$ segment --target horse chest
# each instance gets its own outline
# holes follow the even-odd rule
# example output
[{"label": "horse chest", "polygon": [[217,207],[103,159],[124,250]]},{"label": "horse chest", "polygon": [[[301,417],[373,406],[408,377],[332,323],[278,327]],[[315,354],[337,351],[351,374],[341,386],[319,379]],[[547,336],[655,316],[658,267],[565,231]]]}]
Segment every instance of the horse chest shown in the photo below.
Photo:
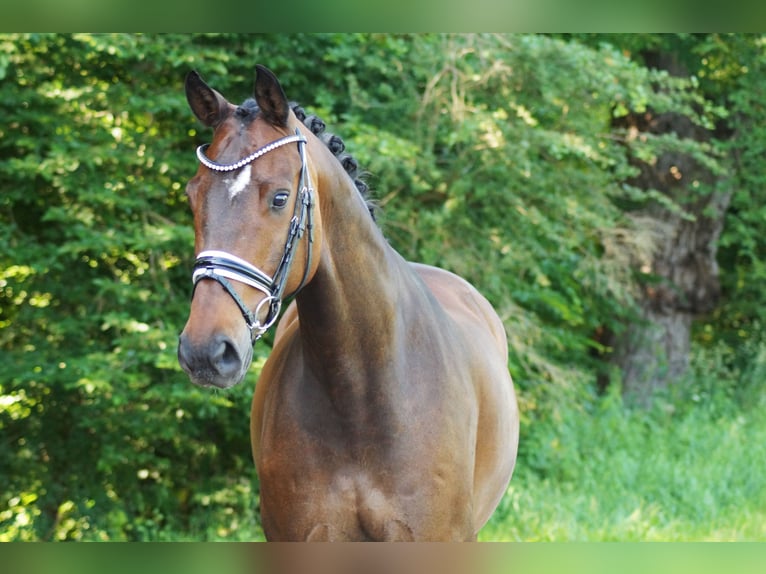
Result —
[{"label": "horse chest", "polygon": [[[358,469],[331,473],[318,469],[304,473],[305,480],[297,477],[277,483],[266,476],[262,477],[261,508],[264,529],[269,540],[320,541],[365,540],[370,541],[407,541],[425,538],[450,539],[463,539],[470,537],[471,531],[468,507],[461,520],[455,521],[455,504],[439,502],[439,498],[444,498],[444,492],[439,493],[433,486],[441,486],[446,493],[452,491],[445,483],[431,485],[424,483],[420,485],[387,484],[378,477]],[[440,529],[445,531],[434,536]]]},{"label": "horse chest", "polygon": [[473,479],[472,447],[476,436],[471,430],[475,425],[464,409],[451,413],[420,407],[417,412],[390,414],[377,419],[354,421],[339,416],[324,393],[314,392],[311,386],[293,386],[283,382],[297,380],[296,372],[287,377],[283,371],[282,382],[254,412],[255,454],[261,486],[261,509],[264,529],[269,540],[464,540],[473,537],[471,498]]}]

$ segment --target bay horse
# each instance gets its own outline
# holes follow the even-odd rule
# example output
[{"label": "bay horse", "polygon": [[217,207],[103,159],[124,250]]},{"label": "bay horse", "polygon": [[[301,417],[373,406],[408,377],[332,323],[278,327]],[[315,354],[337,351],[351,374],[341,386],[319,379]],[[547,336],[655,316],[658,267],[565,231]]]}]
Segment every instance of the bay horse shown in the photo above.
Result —
[{"label": "bay horse", "polygon": [[254,343],[277,321],[283,300],[294,298],[277,325],[272,350],[256,384],[251,417],[252,450],[260,483],[261,522],[267,540],[418,540],[474,540],[505,492],[515,464],[518,440],[518,409],[507,362],[505,327],[486,299],[465,280],[445,270],[405,261],[386,241],[363,196],[365,184],[355,177],[357,166],[338,137],[324,132],[324,123],[288,101],[274,73],[257,65],[254,96],[238,106],[229,102],[193,71],[186,76],[185,89],[190,109],[204,125],[213,129],[212,143],[198,147],[199,169],[186,186],[195,228],[194,288],[189,318],[179,338],[178,359],[194,384],[225,389],[242,381],[249,367]]}]

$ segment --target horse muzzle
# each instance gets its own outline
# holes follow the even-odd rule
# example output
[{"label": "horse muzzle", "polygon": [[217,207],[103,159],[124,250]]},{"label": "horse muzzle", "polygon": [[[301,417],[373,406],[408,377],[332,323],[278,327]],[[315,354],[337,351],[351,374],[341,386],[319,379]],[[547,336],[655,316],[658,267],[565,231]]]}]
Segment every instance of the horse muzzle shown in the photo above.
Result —
[{"label": "horse muzzle", "polygon": [[252,346],[248,344],[239,344],[226,335],[220,334],[196,344],[184,332],[179,336],[178,355],[178,362],[194,384],[204,387],[211,387],[223,389],[233,387],[244,379],[252,359]]}]

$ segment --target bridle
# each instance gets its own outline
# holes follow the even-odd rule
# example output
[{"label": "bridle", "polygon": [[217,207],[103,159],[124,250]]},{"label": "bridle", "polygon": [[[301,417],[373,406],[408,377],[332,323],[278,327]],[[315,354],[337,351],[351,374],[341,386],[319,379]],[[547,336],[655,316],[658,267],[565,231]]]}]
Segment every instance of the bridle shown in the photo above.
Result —
[{"label": "bridle", "polygon": [[[294,296],[306,284],[311,267],[313,236],[313,190],[308,172],[305,151],[306,139],[296,127],[294,135],[283,137],[264,146],[242,159],[232,164],[221,164],[209,159],[205,154],[209,144],[199,146],[196,153],[199,160],[205,167],[217,172],[226,172],[238,170],[271,151],[292,143],[297,143],[301,162],[301,167],[297,196],[282,257],[273,277],[269,275],[250,263],[234,255],[218,250],[207,250],[199,253],[194,264],[193,277],[194,290],[201,279],[211,279],[219,283],[237,304],[250,331],[253,345],[276,321],[280,311],[289,274],[298,240],[308,231],[308,239],[306,264],[300,286],[288,296]],[[236,292],[229,280],[237,281],[261,291],[267,296],[251,311]],[[265,322],[261,323],[258,316],[268,306]]]}]

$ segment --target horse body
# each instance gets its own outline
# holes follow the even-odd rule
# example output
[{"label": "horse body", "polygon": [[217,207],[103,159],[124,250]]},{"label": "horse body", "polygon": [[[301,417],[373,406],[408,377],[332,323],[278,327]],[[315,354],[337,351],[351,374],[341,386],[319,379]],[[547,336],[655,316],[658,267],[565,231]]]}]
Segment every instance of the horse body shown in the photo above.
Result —
[{"label": "horse body", "polygon": [[[298,256],[306,261],[302,288],[297,286],[300,270],[293,270],[288,286],[299,291],[279,322],[272,351],[262,370],[253,399],[251,425],[253,453],[260,481],[262,524],[268,540],[473,540],[504,494],[514,466],[518,439],[518,414],[512,382],[507,369],[507,347],[503,325],[488,302],[468,282],[442,269],[407,262],[388,244],[370,216],[352,180],[323,142],[310,133],[305,135],[309,178],[316,183],[317,198],[313,261],[303,246]],[[179,347],[179,358],[190,375],[219,386],[218,377],[201,375],[203,362],[209,370],[222,370],[210,355],[229,355],[248,360],[241,332],[232,334],[236,310],[213,282],[205,281],[204,299],[215,308],[215,322],[199,302],[196,312],[209,321],[196,320],[194,305]],[[262,119],[285,117],[281,133],[290,133],[299,122],[294,115],[273,110],[286,104],[274,77],[259,71],[255,89]],[[201,120],[214,106],[200,107],[191,95],[190,102]],[[257,296],[240,287],[239,296],[251,307]],[[198,232],[197,251],[211,248]],[[243,191],[242,179],[235,179],[238,197]],[[207,92],[203,100],[214,101]]]}]

